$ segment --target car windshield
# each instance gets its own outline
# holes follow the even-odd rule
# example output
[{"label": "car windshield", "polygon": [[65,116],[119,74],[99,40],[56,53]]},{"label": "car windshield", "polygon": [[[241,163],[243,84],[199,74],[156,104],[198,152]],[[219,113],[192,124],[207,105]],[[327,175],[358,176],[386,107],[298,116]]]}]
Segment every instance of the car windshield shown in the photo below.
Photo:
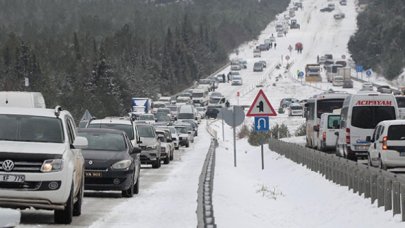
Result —
[{"label": "car windshield", "polygon": [[405,108],[405,97],[396,97],[396,100],[399,108]]},{"label": "car windshield", "polygon": [[185,127],[181,126],[175,126],[176,129],[179,133],[186,134],[188,133],[187,128],[184,126]]},{"label": "car windshield", "polygon": [[131,124],[123,124],[105,123],[92,123],[87,127],[90,128],[104,128],[115,129],[123,131],[126,133],[130,140],[133,140],[134,138],[134,132],[133,128]]},{"label": "car windshield", "polygon": [[405,129],[405,125],[390,125],[388,129],[388,135],[387,135],[389,140],[405,140],[405,133],[404,135]]},{"label": "car windshield", "polygon": [[194,119],[194,114],[192,113],[179,113],[177,117],[179,119]]},{"label": "car windshield", "polygon": [[154,120],[154,116],[152,115],[140,115],[139,118],[139,120]]},{"label": "car windshield", "polygon": [[191,100],[187,97],[182,97],[180,98],[181,97],[177,98],[177,103],[186,103],[190,101]]},{"label": "car windshield", "polygon": [[88,147],[84,150],[92,150],[111,151],[124,151],[127,147],[125,141],[125,140],[122,134],[115,133],[99,132],[79,132],[79,135],[87,138],[88,142]]},{"label": "car windshield", "polygon": [[328,99],[326,100],[318,100],[317,103],[317,118],[320,118],[323,113],[332,113],[334,109],[340,109],[342,108],[344,99]]},{"label": "car windshield", "polygon": [[156,116],[156,120],[159,122],[167,122],[171,120],[171,118],[166,114],[160,113],[162,114],[157,114]]},{"label": "car windshield", "polygon": [[395,108],[391,106],[355,106],[354,108],[353,106],[352,117],[352,126],[365,129],[374,129],[377,124],[382,121],[387,120],[391,120],[396,119],[395,110]]},{"label": "car windshield", "polygon": [[169,127],[171,134],[176,134],[176,128],[173,127]]},{"label": "car windshield", "polygon": [[138,129],[139,135],[140,137],[151,138],[155,137],[155,132],[152,126],[146,125],[138,125]]},{"label": "car windshield", "polygon": [[222,99],[219,97],[211,97],[210,99],[210,103],[214,104],[219,103],[219,101]]},{"label": "car windshield", "polygon": [[193,93],[192,96],[194,98],[199,98],[204,97],[204,93],[200,92],[202,93],[199,92],[197,93]]},{"label": "car windshield", "polygon": [[165,104],[161,103],[154,103],[153,106],[155,108],[164,108],[167,106]]},{"label": "car windshield", "polygon": [[13,141],[33,142],[52,143],[63,143],[64,141],[63,127],[61,119],[53,117],[46,117],[18,115],[0,115],[0,140]]},{"label": "car windshield", "polygon": [[303,109],[302,106],[298,105],[292,105],[289,107],[293,110],[302,110]]},{"label": "car windshield", "polygon": [[170,111],[177,111],[177,106],[171,106],[169,107],[168,107]]}]

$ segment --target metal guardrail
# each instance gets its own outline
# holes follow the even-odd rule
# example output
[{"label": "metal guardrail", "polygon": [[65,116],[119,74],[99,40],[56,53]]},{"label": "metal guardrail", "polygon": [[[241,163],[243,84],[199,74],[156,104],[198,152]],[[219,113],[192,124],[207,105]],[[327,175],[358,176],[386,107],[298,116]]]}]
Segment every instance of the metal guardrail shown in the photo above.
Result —
[{"label": "metal guardrail", "polygon": [[370,199],[373,204],[376,200],[378,207],[384,207],[384,211],[392,210],[393,215],[402,214],[402,221],[405,221],[405,178],[390,172],[365,165],[336,156],[332,154],[328,154],[304,147],[300,145],[286,142],[275,139],[270,139],[269,144],[270,150],[276,152],[297,163],[302,165],[315,172],[319,173],[327,179],[341,186],[347,186],[349,191],[364,197]]},{"label": "metal guardrail", "polygon": [[217,132],[209,126],[214,122],[208,123],[208,119],[206,129],[212,137],[210,147],[205,160],[199,180],[198,195],[197,203],[198,202],[197,208],[198,228],[216,228],[214,213],[213,208],[213,202],[212,197],[214,180],[215,168],[215,156],[216,148],[218,145],[217,136]]}]

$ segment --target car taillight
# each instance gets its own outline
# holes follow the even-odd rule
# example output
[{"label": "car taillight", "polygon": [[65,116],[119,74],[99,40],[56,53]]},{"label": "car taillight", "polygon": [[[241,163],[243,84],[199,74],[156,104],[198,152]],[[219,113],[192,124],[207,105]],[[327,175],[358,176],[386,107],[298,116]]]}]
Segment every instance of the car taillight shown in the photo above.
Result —
[{"label": "car taillight", "polygon": [[323,132],[322,137],[323,141],[326,141],[326,132]]},{"label": "car taillight", "polygon": [[346,128],[346,144],[350,144],[350,128]]},{"label": "car taillight", "polygon": [[382,150],[387,150],[388,149],[387,142],[388,139],[387,136],[384,136],[382,142]]}]

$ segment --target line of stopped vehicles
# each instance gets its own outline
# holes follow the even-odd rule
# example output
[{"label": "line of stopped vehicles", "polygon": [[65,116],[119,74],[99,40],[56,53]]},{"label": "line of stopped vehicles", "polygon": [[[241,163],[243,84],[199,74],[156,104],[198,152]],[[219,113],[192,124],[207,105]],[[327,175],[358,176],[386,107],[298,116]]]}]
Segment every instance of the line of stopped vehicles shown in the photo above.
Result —
[{"label": "line of stopped vehicles", "polygon": [[226,98],[214,90],[219,80],[202,79],[194,89],[187,90],[173,97],[161,97],[157,101],[147,98],[133,97],[131,113],[124,117],[84,118],[77,125],[72,115],[58,106],[53,109],[46,108],[42,93],[32,92],[0,91],[0,165],[0,207],[20,209],[41,209],[54,211],[54,222],[58,224],[70,224],[74,216],[79,216],[81,213],[85,190],[96,191],[120,191],[123,197],[130,197],[140,192],[141,165],[149,165],[158,170],[162,163],[168,165],[174,158],[174,152],[181,147],[190,147],[198,133],[198,127],[202,118],[209,117],[215,118],[220,108],[226,104]]}]

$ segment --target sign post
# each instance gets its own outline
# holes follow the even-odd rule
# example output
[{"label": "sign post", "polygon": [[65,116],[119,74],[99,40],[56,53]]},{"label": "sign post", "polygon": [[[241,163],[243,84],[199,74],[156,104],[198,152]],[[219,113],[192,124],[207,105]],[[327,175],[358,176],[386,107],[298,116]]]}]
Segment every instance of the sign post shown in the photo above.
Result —
[{"label": "sign post", "polygon": [[[269,120],[269,116],[275,116],[277,115],[274,109],[270,103],[268,99],[264,93],[263,90],[260,90],[253,102],[246,116],[254,117],[254,125],[255,131],[260,132],[268,132],[270,128]],[[262,170],[264,170],[264,153],[263,146],[265,139],[260,139],[261,151],[261,158]]]},{"label": "sign post", "polygon": [[236,127],[242,124],[245,118],[245,114],[243,108],[239,106],[233,106],[230,108],[221,108],[219,115],[225,122],[227,124],[232,127],[233,127],[233,134],[234,154],[234,167],[238,166],[237,165],[236,156]]},{"label": "sign post", "polygon": [[369,69],[366,71],[366,75],[368,79],[369,82],[370,80],[371,75],[372,77],[372,71],[373,70]]}]

